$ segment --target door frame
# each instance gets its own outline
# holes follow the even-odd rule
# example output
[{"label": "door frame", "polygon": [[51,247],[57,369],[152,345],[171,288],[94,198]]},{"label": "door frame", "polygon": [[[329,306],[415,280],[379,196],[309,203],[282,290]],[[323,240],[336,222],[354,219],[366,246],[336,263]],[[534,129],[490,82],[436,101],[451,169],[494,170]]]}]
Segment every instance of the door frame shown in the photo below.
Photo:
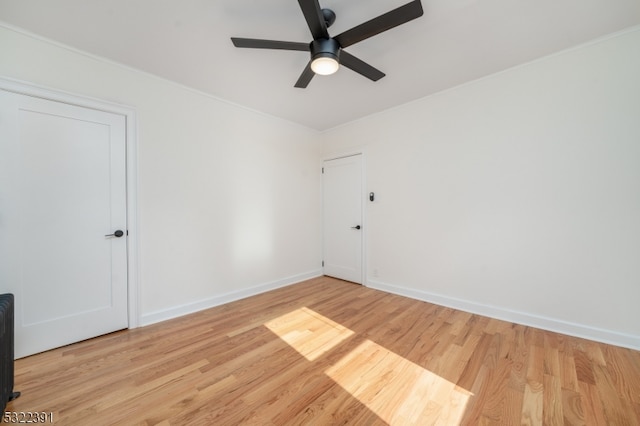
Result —
[{"label": "door frame", "polygon": [[8,78],[0,76],[0,89],[10,92],[48,100],[125,116],[126,134],[126,215],[128,235],[126,241],[127,245],[128,329],[139,327],[140,323],[138,267],[139,248],[138,241],[138,215],[137,202],[138,198],[137,185],[137,125],[135,108],[119,104],[39,86],[28,82]]},{"label": "door frame", "polygon": [[[361,237],[361,266],[362,286],[368,287],[367,270],[367,243],[368,227],[366,211],[367,200],[366,159],[365,150],[363,148],[357,150],[340,152],[323,156],[321,163],[321,168],[323,168],[325,162],[333,160],[360,155],[362,164],[361,173],[362,188],[361,199],[362,210],[361,213],[361,224],[362,228]],[[324,217],[324,196],[322,199],[322,245],[321,252],[324,259],[324,244],[325,240]],[[321,194],[324,194],[324,177],[321,180]],[[324,275],[324,264],[322,268]]]}]

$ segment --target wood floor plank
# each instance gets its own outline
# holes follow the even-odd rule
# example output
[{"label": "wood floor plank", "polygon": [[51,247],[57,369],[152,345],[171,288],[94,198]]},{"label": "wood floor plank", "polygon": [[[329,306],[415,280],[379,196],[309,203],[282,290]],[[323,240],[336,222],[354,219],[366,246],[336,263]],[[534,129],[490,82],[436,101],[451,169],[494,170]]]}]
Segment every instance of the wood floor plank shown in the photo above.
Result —
[{"label": "wood floor plank", "polygon": [[183,317],[137,329],[122,331],[15,361],[16,387],[23,395],[8,404],[7,411],[51,411],[58,425],[289,425],[328,424],[404,425],[421,424],[509,425],[524,424],[610,425],[640,424],[640,352],[532,328],[393,295],[327,277],[321,277]]},{"label": "wood floor plank", "polygon": [[563,424],[565,415],[564,416],[563,405],[564,402],[560,379],[557,375],[545,374],[543,380],[543,423],[549,425]]},{"label": "wood floor plank", "polygon": [[523,398],[521,421],[521,424],[530,426],[543,424],[544,402],[543,391],[543,387],[541,383],[534,382],[534,383],[526,383]]},{"label": "wood floor plank", "polygon": [[601,425],[610,424],[606,419],[604,409],[596,386],[585,382],[579,382],[580,394],[582,403],[581,405],[584,411],[585,424],[590,425]]},{"label": "wood floor plank", "polygon": [[579,425],[586,425],[586,422],[582,399],[580,393],[576,391],[568,389],[562,389],[562,408],[564,417],[563,422],[566,425],[576,426]]},{"label": "wood floor plank", "polygon": [[607,370],[618,395],[621,398],[636,404],[640,403],[640,393],[636,390],[640,388],[640,370],[628,357],[629,351],[624,351],[610,347],[604,347],[604,356]]}]

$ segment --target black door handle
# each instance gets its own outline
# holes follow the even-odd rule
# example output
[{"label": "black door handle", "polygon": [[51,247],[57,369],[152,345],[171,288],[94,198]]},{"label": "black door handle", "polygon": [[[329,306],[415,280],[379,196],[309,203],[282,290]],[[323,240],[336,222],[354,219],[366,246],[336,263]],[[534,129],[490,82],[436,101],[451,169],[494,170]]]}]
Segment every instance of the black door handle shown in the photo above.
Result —
[{"label": "black door handle", "polygon": [[353,229],[355,229],[360,230],[361,228],[361,226],[359,225],[355,226],[350,228]]},{"label": "black door handle", "polygon": [[107,237],[114,237],[119,238],[123,236],[124,234],[125,233],[121,230],[117,230],[112,234],[108,234],[104,236]]}]

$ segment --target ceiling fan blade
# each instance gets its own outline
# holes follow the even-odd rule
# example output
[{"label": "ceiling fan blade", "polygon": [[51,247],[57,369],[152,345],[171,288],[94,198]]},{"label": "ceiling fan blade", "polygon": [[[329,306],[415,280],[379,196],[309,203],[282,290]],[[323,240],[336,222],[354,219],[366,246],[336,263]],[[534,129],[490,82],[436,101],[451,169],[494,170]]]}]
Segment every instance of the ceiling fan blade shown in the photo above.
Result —
[{"label": "ceiling fan blade", "polygon": [[386,75],[379,70],[341,49],[340,54],[340,64],[368,78],[373,81],[377,81]]},{"label": "ceiling fan blade", "polygon": [[329,36],[323,13],[317,0],[298,0],[299,4],[314,40],[323,38],[328,40]]},{"label": "ceiling fan blade", "polygon": [[306,88],[315,74],[312,70],[311,67],[311,61],[309,61],[309,62],[303,71],[298,80],[294,86],[294,87],[299,88]]},{"label": "ceiling fan blade", "polygon": [[357,26],[340,34],[334,38],[343,49],[358,42],[371,37],[412,20],[417,18],[423,15],[423,9],[420,0],[415,0]]},{"label": "ceiling fan blade", "polygon": [[243,48],[275,49],[285,50],[304,51],[308,52],[310,48],[308,43],[293,42],[269,40],[258,39],[242,38],[232,37],[231,40],[236,47]]}]

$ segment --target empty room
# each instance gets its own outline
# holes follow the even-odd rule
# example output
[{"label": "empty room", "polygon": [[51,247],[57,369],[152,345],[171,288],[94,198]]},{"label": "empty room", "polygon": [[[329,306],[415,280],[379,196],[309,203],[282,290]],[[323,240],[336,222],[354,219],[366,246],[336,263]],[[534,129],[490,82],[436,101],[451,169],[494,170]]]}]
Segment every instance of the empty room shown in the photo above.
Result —
[{"label": "empty room", "polygon": [[277,0],[266,2],[243,0],[0,0],[0,386],[3,422],[72,425],[563,425],[639,425],[640,413],[640,0],[493,1],[443,0]]}]

